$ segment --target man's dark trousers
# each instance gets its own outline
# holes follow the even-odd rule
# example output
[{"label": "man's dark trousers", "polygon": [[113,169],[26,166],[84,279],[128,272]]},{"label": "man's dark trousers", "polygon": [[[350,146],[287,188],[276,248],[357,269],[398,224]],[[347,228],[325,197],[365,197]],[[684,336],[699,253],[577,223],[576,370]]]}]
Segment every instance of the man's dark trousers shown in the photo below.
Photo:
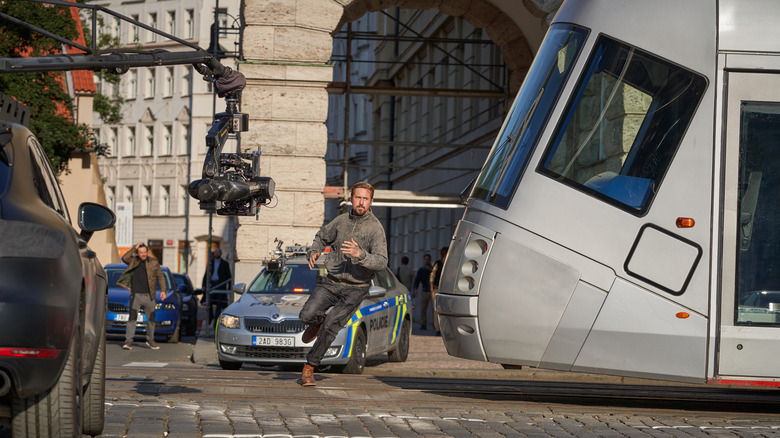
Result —
[{"label": "man's dark trousers", "polygon": [[[353,285],[346,283],[336,282],[327,277],[323,277],[319,281],[300,313],[299,318],[308,325],[320,325],[320,330],[312,348],[307,355],[307,362],[314,367],[319,366],[322,359],[338,333],[350,320],[367,294],[369,285]],[[331,307],[330,313],[325,312]]]}]

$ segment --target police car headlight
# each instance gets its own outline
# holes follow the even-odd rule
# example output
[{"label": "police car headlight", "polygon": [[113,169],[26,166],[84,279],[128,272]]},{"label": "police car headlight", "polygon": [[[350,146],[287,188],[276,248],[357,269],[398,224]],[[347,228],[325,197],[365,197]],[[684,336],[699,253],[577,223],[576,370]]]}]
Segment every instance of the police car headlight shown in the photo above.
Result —
[{"label": "police car headlight", "polygon": [[324,356],[325,357],[332,357],[338,355],[340,351],[340,347],[336,346],[338,347],[329,347],[326,352]]},{"label": "police car headlight", "polygon": [[240,322],[240,318],[227,314],[222,314],[220,317],[220,325],[227,328],[239,328]]}]

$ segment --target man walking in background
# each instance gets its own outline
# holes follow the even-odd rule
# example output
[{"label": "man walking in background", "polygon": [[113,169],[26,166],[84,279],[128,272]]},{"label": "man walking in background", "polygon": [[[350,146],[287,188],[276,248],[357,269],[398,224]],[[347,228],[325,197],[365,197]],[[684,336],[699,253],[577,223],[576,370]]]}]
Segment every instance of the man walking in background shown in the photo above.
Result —
[{"label": "man walking in background", "polygon": [[161,302],[166,299],[166,287],[164,275],[157,259],[149,254],[148,247],[142,243],[138,243],[133,248],[123,255],[122,259],[128,266],[116,284],[131,291],[129,302],[129,319],[126,326],[125,342],[122,348],[127,350],[131,349],[137,323],[138,312],[142,306],[146,317],[146,333],[147,339],[146,344],[152,349],[160,349],[154,340],[156,300],[155,302],[155,294],[158,282],[161,290]]}]

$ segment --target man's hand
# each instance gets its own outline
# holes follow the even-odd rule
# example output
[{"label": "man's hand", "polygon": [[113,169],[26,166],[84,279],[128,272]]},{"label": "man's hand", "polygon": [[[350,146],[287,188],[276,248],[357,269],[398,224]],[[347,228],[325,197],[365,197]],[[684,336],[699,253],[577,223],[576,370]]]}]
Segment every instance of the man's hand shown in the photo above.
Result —
[{"label": "man's hand", "polygon": [[360,256],[361,250],[357,243],[356,243],[354,239],[350,239],[350,241],[345,241],[342,243],[341,250],[342,253],[357,258]]},{"label": "man's hand", "polygon": [[310,270],[311,269],[313,269],[314,265],[320,254],[321,253],[312,253],[312,254],[309,258],[308,262]]},{"label": "man's hand", "polygon": [[160,297],[161,295],[161,301],[164,301],[166,299],[167,295],[165,291],[162,291]]}]

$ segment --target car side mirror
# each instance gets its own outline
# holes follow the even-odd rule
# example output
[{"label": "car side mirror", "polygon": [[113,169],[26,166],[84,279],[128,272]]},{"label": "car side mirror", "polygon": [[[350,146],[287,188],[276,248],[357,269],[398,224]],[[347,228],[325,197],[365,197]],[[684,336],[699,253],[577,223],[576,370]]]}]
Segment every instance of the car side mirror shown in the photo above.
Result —
[{"label": "car side mirror", "polygon": [[369,297],[384,297],[387,291],[384,287],[378,286],[370,286],[368,291]]},{"label": "car side mirror", "polygon": [[88,242],[94,232],[110,228],[114,226],[116,220],[116,216],[111,210],[104,206],[96,203],[88,202],[84,202],[79,206],[78,215],[78,224],[82,231],[80,234],[81,238]]},{"label": "car side mirror", "polygon": [[237,283],[239,284],[235,284],[232,288],[232,291],[240,295],[244,293],[245,292],[246,284],[244,283]]}]

